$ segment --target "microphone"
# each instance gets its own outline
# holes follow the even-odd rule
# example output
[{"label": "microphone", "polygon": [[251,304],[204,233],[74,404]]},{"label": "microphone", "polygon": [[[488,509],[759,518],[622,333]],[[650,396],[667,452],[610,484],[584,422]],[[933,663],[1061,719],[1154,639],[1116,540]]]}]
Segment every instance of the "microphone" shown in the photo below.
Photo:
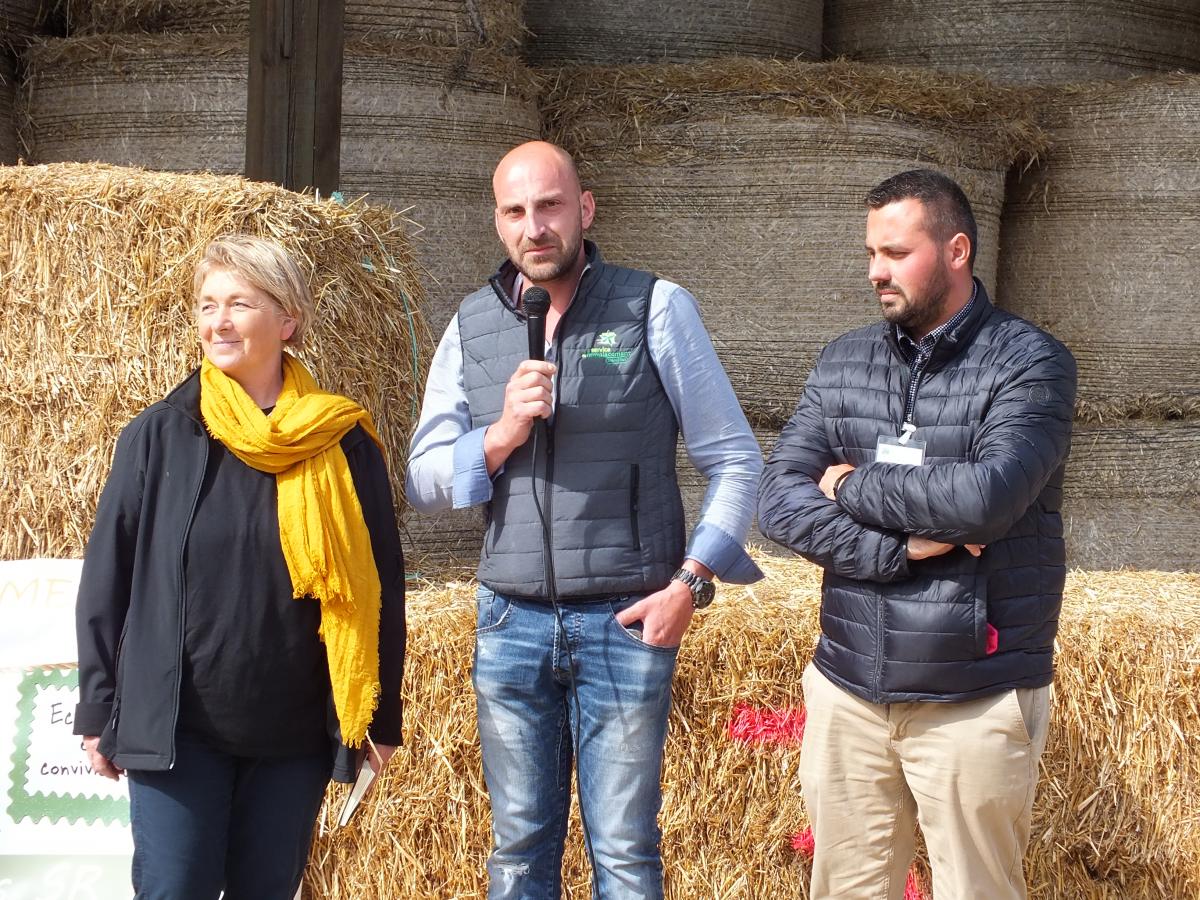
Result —
[{"label": "microphone", "polygon": [[546,318],[551,302],[549,294],[544,288],[534,286],[526,289],[521,296],[527,320],[529,351],[529,360],[544,361]]},{"label": "microphone", "polygon": [[[545,350],[546,316],[549,310],[551,302],[549,294],[544,288],[532,286],[523,291],[522,300],[527,320],[529,359],[544,362]],[[546,419],[537,419],[534,431],[535,436],[540,434],[544,444],[549,437]]]}]

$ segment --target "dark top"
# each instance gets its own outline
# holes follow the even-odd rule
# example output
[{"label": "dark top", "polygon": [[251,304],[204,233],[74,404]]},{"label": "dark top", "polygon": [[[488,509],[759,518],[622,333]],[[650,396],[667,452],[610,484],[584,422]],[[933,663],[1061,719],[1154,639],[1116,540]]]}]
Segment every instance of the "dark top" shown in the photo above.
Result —
[{"label": "dark top", "polygon": [[243,756],[274,756],[316,753],[329,748],[325,713],[330,684],[324,647],[318,637],[320,610],[317,600],[295,598],[279,535],[276,475],[258,471],[240,461],[217,440],[209,437],[209,453],[198,505],[188,537],[185,560],[184,650],[178,727],[218,750]]},{"label": "dark top", "polygon": [[[977,281],[978,297],[963,322],[936,341],[912,401],[908,401],[912,371],[890,324],[880,323],[843,335],[824,348],[800,402],[765,466],[757,509],[762,532],[824,568],[820,636],[813,663],[828,679],[868,702],[953,701],[1050,683],[1053,673],[1053,648],[1066,573],[1061,504],[1065,460],[1069,450],[1076,381],[1076,364],[1066,347],[1028,323],[992,305]],[[925,465],[907,466],[874,461],[878,438],[899,435],[908,402],[915,439],[926,442]],[[906,540],[909,533],[956,545],[987,544],[980,558],[960,548],[920,562],[906,559]],[[845,462],[857,467],[837,488],[835,501],[827,500],[817,485],[827,466]]]}]

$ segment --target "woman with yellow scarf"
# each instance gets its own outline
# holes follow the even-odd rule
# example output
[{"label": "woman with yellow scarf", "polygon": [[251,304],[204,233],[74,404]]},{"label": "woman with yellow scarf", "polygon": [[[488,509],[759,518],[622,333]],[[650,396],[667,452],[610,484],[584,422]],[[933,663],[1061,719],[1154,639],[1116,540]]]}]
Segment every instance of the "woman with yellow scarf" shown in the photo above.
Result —
[{"label": "woman with yellow scarf", "polygon": [[312,295],[297,265],[277,243],[234,235],[210,244],[194,273],[195,314],[204,358],[199,370],[128,425],[120,437],[86,553],[77,607],[81,699],[74,720],[94,771],[111,778],[128,775],[134,843],[133,884],[137,899],[194,900],[292,900],[301,878],[317,813],[330,777],[348,782],[362,753],[378,769],[402,739],[400,690],[405,640],[403,562],[385,462],[369,415],[350,399],[322,391],[302,364],[284,348],[300,346],[313,314]]}]

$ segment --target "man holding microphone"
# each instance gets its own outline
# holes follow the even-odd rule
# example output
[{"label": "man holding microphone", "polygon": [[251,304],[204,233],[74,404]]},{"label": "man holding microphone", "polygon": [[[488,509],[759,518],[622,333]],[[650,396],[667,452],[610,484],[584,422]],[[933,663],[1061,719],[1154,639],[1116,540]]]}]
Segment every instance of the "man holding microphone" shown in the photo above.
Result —
[{"label": "man holding microphone", "polygon": [[[576,765],[582,816],[597,896],[608,898],[662,898],[658,824],[661,765],[676,655],[695,610],[712,602],[715,577],[735,584],[756,581],[762,574],[743,549],[762,465],[761,454],[687,290],[649,274],[608,264],[583,234],[594,218],[595,199],[582,189],[571,157],[551,143],[529,142],[506,154],[494,173],[495,225],[509,257],[487,286],[466,297],[436,350],[408,466],[407,497],[424,512],[486,504],[488,524],[478,572],[478,624],[473,672],[485,775],[492,803],[494,847],[488,862],[490,899],[560,897],[561,861],[569,807],[572,759]],[[681,432],[691,461],[710,480],[699,522],[687,537],[675,468],[676,443]],[[543,357],[535,352],[542,336],[528,329],[547,300]]]}]

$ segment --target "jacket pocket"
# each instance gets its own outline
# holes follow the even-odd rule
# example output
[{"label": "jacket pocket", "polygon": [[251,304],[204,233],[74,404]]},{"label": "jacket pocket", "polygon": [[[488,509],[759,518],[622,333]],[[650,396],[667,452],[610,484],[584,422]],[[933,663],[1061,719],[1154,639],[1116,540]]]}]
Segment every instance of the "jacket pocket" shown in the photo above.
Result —
[{"label": "jacket pocket", "polygon": [[974,623],[975,657],[981,659],[988,655],[988,575],[983,572],[977,572],[974,579]]}]

